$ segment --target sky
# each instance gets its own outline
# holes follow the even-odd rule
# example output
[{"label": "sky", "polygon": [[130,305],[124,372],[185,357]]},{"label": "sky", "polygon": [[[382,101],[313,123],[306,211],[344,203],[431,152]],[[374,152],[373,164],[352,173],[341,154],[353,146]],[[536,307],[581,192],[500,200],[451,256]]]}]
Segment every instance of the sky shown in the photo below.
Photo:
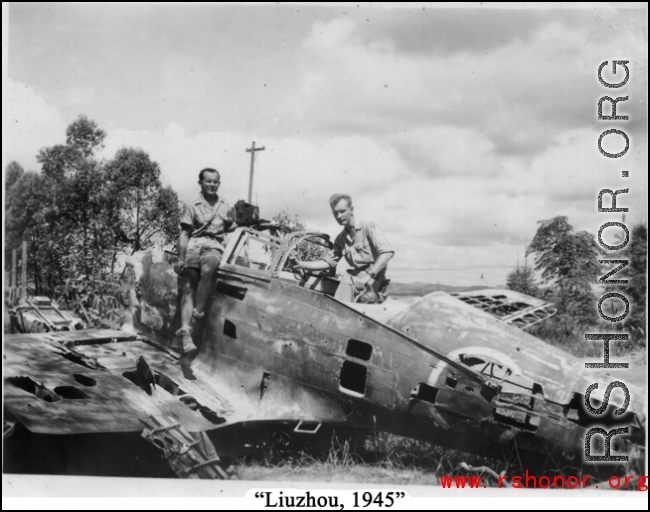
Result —
[{"label": "sky", "polygon": [[[198,194],[197,174],[203,167],[216,167],[222,174],[221,194],[232,203],[247,197],[251,141],[264,148],[255,161],[254,199],[266,219],[285,208],[312,228],[335,236],[340,229],[331,215],[328,199],[334,192],[352,195],[357,219],[374,221],[385,233],[396,253],[387,273],[393,281],[469,285],[503,286],[510,270],[525,263],[524,253],[541,220],[564,214],[575,229],[596,233],[604,222],[621,220],[620,214],[597,213],[598,190],[629,188],[628,195],[619,195],[618,206],[629,207],[625,224],[647,221],[647,4],[588,5],[582,8],[495,8],[492,3],[446,8],[421,3],[403,7],[376,6],[368,3],[238,5],[234,4],[9,3],[9,32],[3,31],[3,169],[14,159],[27,170],[41,170],[35,156],[41,148],[65,142],[65,128],[82,113],[108,132],[101,156],[109,160],[120,147],[141,147],[161,166],[163,184],[172,186],[184,201]],[[630,148],[621,158],[607,158],[598,152],[599,134],[612,127],[626,132]],[[598,99],[604,95],[630,98],[618,103],[617,115],[629,115],[628,121],[597,120]],[[629,60],[630,80],[622,88],[605,88],[598,81],[598,66],[608,60],[603,79],[618,84],[626,72],[611,73],[611,60]],[[620,136],[608,135],[602,148],[613,154],[623,149]],[[611,240],[617,230],[608,229],[604,241]]]}]

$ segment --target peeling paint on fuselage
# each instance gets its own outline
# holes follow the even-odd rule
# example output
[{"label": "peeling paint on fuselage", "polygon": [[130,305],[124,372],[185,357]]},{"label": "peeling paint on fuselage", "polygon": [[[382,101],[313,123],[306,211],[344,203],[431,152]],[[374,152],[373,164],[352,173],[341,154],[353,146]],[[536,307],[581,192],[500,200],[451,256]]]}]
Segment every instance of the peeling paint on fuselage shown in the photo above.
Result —
[{"label": "peeling paint on fuselage", "polygon": [[[590,383],[597,381],[604,383],[612,379],[605,371],[585,371],[584,361],[517,328],[500,321],[488,314],[470,306],[444,292],[434,292],[417,301],[410,307],[389,320],[387,324],[408,333],[419,341],[444,354],[455,352],[470,345],[479,345],[497,350],[513,360],[521,368],[522,374],[543,386],[545,397],[558,403],[567,403],[575,392],[583,393]],[[642,410],[641,401],[636,402],[636,410]],[[641,390],[637,395],[640,401],[644,394]]]}]

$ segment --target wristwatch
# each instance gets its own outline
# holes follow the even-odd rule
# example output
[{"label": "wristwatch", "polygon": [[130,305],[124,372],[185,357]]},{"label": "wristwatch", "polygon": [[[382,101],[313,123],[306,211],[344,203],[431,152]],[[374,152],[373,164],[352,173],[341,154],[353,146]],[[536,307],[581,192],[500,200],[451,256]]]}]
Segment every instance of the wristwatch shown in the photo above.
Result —
[{"label": "wristwatch", "polygon": [[377,273],[371,270],[367,270],[366,272],[372,279],[376,279],[377,275]]}]

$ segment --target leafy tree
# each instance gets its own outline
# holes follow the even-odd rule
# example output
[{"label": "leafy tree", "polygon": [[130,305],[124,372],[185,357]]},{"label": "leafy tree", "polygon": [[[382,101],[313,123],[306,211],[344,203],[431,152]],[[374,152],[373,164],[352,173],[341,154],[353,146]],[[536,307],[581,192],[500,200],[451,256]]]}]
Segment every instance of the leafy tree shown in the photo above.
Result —
[{"label": "leafy tree", "polygon": [[151,247],[157,237],[162,238],[162,242],[171,242],[177,237],[180,220],[180,209],[177,194],[169,187],[163,188],[160,181],[160,170],[158,164],[150,160],[149,155],[141,149],[122,148],[106,166],[106,178],[108,183],[107,206],[106,210],[111,220],[111,227],[113,235],[113,264],[118,250],[128,250],[132,253]]},{"label": "leafy tree", "polygon": [[[45,206],[49,200],[44,178],[40,174],[31,172],[23,172],[7,191],[5,204],[6,210],[5,225],[6,229],[5,238],[5,252],[7,265],[11,265],[11,252],[14,248],[19,250],[23,241],[27,241],[30,254],[38,254],[45,239],[47,231],[44,221]],[[28,260],[28,274],[34,277],[36,292],[40,293],[42,285],[38,259],[31,256]]]},{"label": "leafy tree", "polygon": [[11,263],[11,257],[12,250],[17,248],[22,239],[16,240],[14,234],[19,231],[14,231],[8,227],[16,224],[15,215],[21,214],[19,210],[14,211],[11,205],[16,202],[14,198],[15,196],[14,186],[25,173],[22,167],[16,161],[12,161],[5,169],[4,193],[5,201],[5,213],[4,218],[6,230],[4,250],[5,254],[5,269],[9,270]]},{"label": "leafy tree", "polygon": [[77,275],[98,276],[108,264],[110,243],[106,235],[108,223],[104,211],[106,196],[105,174],[102,163],[94,157],[94,153],[101,148],[105,135],[95,122],[81,115],[68,126],[66,133],[66,144],[41,149],[36,158],[42,166],[44,184],[48,191],[48,197],[42,208],[43,218],[48,240],[44,245],[46,253],[36,254],[36,258],[40,257],[47,272],[47,283],[51,293],[55,293],[54,289],[60,288],[65,281]]},{"label": "leafy tree", "polygon": [[25,240],[29,241],[28,273],[36,282],[37,293],[47,294],[74,309],[86,320],[97,325],[110,325],[109,321],[125,302],[118,279],[112,273],[111,265],[118,249],[131,252],[150,246],[155,237],[166,239],[176,236],[179,213],[178,199],[172,188],[163,188],[160,183],[160,168],[140,149],[122,149],[108,164],[95,157],[106,135],[95,122],[81,115],[66,130],[66,142],[40,150],[36,158],[42,166],[42,173],[23,172],[19,165],[12,162],[7,169],[8,184],[6,221],[8,250]]},{"label": "leafy tree", "polygon": [[566,216],[557,216],[552,219],[540,221],[540,226],[526,253],[535,255],[535,270],[542,272],[541,279],[544,284],[552,283],[559,312],[572,315],[578,328],[595,322],[597,315],[595,306],[596,300],[592,290],[592,284],[596,284],[600,267],[598,260],[599,248],[593,235],[584,231],[575,233]]},{"label": "leafy tree", "polygon": [[521,268],[519,267],[515,269],[507,276],[506,283],[507,288],[534,297],[539,293],[539,291],[534,279],[534,273],[532,269],[527,267]]},{"label": "leafy tree", "polygon": [[95,152],[103,147],[103,141],[106,135],[104,131],[98,128],[97,124],[81,114],[77,119],[70,124],[66,131],[66,144],[60,144],[41,149],[37,155],[37,161],[42,165],[43,175],[58,181],[64,178],[73,176],[79,172],[84,164],[90,162]]},{"label": "leafy tree", "polygon": [[287,232],[295,231],[308,230],[305,224],[302,222],[297,214],[291,215],[287,209],[282,209],[272,217],[272,222],[281,228],[278,230],[282,232],[285,227]]},{"label": "leafy tree", "polygon": [[[287,209],[283,209],[272,217],[272,222],[279,227],[274,234],[277,236],[283,235],[293,231],[309,231],[310,229],[300,220],[298,214],[291,215]],[[324,256],[325,248],[319,245],[304,240],[297,245],[294,254],[297,258],[303,261],[312,261],[321,259]]]},{"label": "leafy tree", "polygon": [[584,231],[575,233],[566,216],[557,216],[552,219],[539,222],[540,226],[534,238],[526,251],[526,255],[535,254],[536,270],[542,271],[542,283],[554,282],[562,288],[569,288],[573,286],[585,286],[596,281],[595,277],[600,269],[597,259],[599,249],[593,235]]},{"label": "leafy tree", "polygon": [[[647,287],[646,283],[647,251],[647,225],[640,223],[631,227],[630,234],[630,240],[627,246],[614,257],[608,255],[606,259],[628,260],[628,266],[608,279],[628,280],[628,284],[608,284],[606,289],[607,293],[619,293],[625,296],[630,304],[630,310],[628,316],[623,320],[614,324],[615,327],[628,332],[633,342],[638,343],[644,343],[646,335],[646,299]],[[603,311],[610,316],[619,316],[624,310],[620,302],[613,302],[607,311],[607,301],[603,305]],[[605,273],[601,269],[601,274]]]},{"label": "leafy tree", "polygon": [[5,191],[8,192],[11,188],[25,172],[21,165],[15,161],[13,161],[7,165],[5,172]]},{"label": "leafy tree", "polygon": [[532,333],[552,344],[558,345],[580,357],[598,355],[598,346],[584,340],[584,333],[599,322],[597,310],[597,299],[592,288],[597,282],[601,270],[598,258],[600,251],[594,236],[586,232],[574,232],[566,217],[558,216],[548,220],[540,221],[536,235],[527,249],[527,255],[534,254],[536,263],[535,270],[541,271],[542,283],[550,285],[537,295],[555,304],[558,310],[557,314],[552,318],[531,329]]},{"label": "leafy tree", "polygon": [[55,181],[61,180],[75,173],[80,160],[81,160],[81,155],[79,151],[69,146],[60,144],[47,148],[41,149],[37,155],[37,160],[41,165],[43,175]]},{"label": "leafy tree", "polygon": [[173,242],[178,238],[181,212],[181,203],[176,193],[171,186],[167,186],[160,189],[158,193],[155,197],[155,210],[157,213],[156,228],[155,235],[162,237],[163,243],[168,243]]},{"label": "leafy tree", "polygon": [[66,146],[72,148],[80,153],[82,157],[87,158],[93,155],[96,150],[103,148],[103,142],[106,136],[105,132],[99,128],[96,122],[88,119],[85,115],[80,115],[77,120],[70,124],[66,131]]}]

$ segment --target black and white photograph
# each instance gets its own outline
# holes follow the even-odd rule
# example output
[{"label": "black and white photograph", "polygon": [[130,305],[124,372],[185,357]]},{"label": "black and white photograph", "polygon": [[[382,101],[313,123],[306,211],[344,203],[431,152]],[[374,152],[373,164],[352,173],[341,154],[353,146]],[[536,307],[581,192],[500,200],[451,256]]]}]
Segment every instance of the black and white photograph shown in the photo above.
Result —
[{"label": "black and white photograph", "polygon": [[556,507],[553,497],[591,508],[648,508],[647,428],[648,8],[646,3],[83,3],[3,2],[3,497],[19,508],[23,497],[50,508],[50,498],[84,497],[86,508],[103,507],[92,497],[140,499],[117,507],[395,509],[476,508],[475,497],[495,497],[480,508]]}]

